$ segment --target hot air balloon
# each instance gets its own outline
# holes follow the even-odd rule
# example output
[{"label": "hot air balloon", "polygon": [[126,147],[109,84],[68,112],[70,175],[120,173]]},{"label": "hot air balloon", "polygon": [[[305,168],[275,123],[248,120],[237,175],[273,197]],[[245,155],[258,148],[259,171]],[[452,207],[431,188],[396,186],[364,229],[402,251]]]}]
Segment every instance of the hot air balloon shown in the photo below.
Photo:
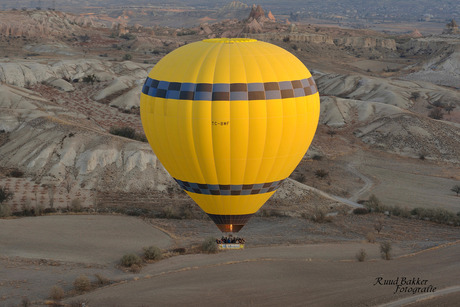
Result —
[{"label": "hot air balloon", "polygon": [[148,75],[142,90],[140,102],[141,119],[146,136],[154,152],[165,168],[180,186],[210,217],[222,232],[238,232],[250,218],[275,192],[296,167],[308,149],[317,128],[320,108],[319,97],[315,83],[308,69],[294,55],[275,45],[253,39],[241,38],[205,39],[185,45],[170,53],[158,62]]}]

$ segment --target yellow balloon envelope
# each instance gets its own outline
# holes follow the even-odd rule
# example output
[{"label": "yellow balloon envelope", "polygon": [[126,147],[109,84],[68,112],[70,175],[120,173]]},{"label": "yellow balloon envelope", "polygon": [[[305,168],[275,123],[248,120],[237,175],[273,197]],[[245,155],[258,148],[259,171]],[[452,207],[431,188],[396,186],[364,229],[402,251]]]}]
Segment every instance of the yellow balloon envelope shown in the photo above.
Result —
[{"label": "yellow balloon envelope", "polygon": [[140,102],[141,119],[147,139],[158,158],[169,173],[186,192],[211,218],[222,232],[238,232],[249,219],[270,197],[295,168],[306,152],[314,136],[319,119],[320,103],[316,85],[308,69],[293,55],[280,47],[252,39],[208,39],[183,46],[168,54],[151,70],[143,87]]}]

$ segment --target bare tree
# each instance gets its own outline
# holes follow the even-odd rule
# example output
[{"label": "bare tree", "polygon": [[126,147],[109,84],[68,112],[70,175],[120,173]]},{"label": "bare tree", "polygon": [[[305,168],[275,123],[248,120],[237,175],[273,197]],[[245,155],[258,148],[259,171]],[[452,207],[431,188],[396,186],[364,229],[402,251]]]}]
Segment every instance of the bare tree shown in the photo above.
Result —
[{"label": "bare tree", "polygon": [[383,228],[384,224],[384,220],[383,219],[379,219],[374,225],[374,228],[379,234]]},{"label": "bare tree", "polygon": [[49,183],[48,188],[49,203],[50,208],[53,209],[54,207],[54,197],[56,189],[55,185],[54,184],[50,184]]},{"label": "bare tree", "polygon": [[454,103],[449,103],[448,105],[444,107],[445,111],[450,115],[450,114],[456,106],[454,105],[452,104]]}]

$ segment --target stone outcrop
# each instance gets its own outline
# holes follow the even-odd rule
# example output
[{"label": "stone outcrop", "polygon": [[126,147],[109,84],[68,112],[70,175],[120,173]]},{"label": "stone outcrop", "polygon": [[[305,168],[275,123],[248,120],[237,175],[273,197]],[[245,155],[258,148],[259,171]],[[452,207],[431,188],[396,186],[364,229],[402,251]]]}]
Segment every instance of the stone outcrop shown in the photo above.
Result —
[{"label": "stone outcrop", "polygon": [[388,39],[376,37],[353,37],[342,37],[334,39],[334,43],[339,46],[351,46],[357,48],[380,48],[392,50],[396,50],[396,43],[394,39]]},{"label": "stone outcrop", "polygon": [[444,29],[443,34],[460,34],[460,31],[458,25],[454,19],[452,19],[446,26],[445,31]]},{"label": "stone outcrop", "polygon": [[414,31],[409,34],[409,37],[414,38],[419,38],[424,36],[416,29],[414,29]]},{"label": "stone outcrop", "polygon": [[333,45],[334,42],[331,36],[319,34],[301,33],[288,33],[290,34],[270,32],[272,33],[254,34],[247,34],[246,36],[261,40],[286,40],[287,37],[291,41],[302,42],[306,42],[316,44],[326,44]]},{"label": "stone outcrop", "polygon": [[245,25],[242,32],[245,33],[253,34],[257,33],[261,33],[263,29],[261,24],[255,19],[253,19]]},{"label": "stone outcrop", "polygon": [[261,21],[265,21],[266,17],[265,15],[265,11],[263,9],[260,5],[257,5],[257,6],[254,4],[249,15],[248,20],[254,20]]}]

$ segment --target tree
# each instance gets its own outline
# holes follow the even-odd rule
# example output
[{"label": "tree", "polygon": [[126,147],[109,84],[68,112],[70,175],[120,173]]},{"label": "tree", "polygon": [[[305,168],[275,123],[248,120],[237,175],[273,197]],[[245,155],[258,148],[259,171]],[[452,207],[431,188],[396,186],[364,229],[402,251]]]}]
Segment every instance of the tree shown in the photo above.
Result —
[{"label": "tree", "polygon": [[14,195],[14,194],[7,189],[8,188],[0,187],[0,204],[1,204],[6,201],[10,200]]},{"label": "tree", "polygon": [[5,188],[4,187],[0,187],[0,217],[7,217],[11,215],[11,210],[8,204],[2,204],[12,198],[14,194]]},{"label": "tree", "polygon": [[420,97],[420,93],[418,92],[413,92],[412,91],[410,99],[411,98],[413,99],[416,100]]},{"label": "tree", "polygon": [[449,115],[450,115],[450,114],[453,110],[455,107],[452,103],[449,103],[444,109],[446,110]]},{"label": "tree", "polygon": [[91,83],[92,84],[97,81],[97,76],[96,78],[95,74],[91,74],[89,75],[88,75],[83,78],[83,82],[87,83]]},{"label": "tree", "polygon": [[383,228],[384,224],[384,223],[383,219],[379,219],[374,225],[374,228],[379,234]]},{"label": "tree", "polygon": [[380,250],[382,258],[386,260],[390,260],[391,258],[391,253],[392,247],[390,242],[386,241],[387,242],[382,242],[380,245]]},{"label": "tree", "polygon": [[328,129],[327,134],[329,134],[331,138],[332,138],[337,132],[333,130],[329,130]]},{"label": "tree", "polygon": [[460,194],[460,185],[456,185],[452,187],[451,190],[452,191],[456,193],[458,198],[459,194]]}]

